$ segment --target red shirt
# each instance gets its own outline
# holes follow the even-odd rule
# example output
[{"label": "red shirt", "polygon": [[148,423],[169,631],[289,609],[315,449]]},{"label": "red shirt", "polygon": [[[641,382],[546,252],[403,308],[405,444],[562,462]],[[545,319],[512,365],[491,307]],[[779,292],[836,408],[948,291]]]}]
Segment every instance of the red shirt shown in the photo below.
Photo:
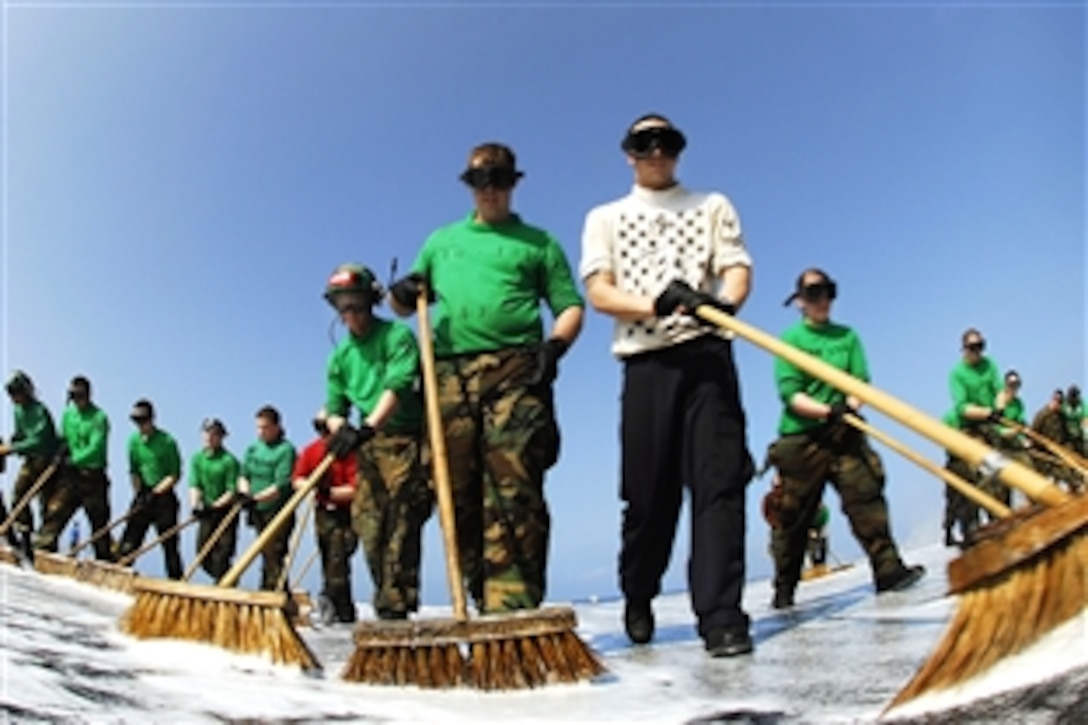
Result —
[{"label": "red shirt", "polygon": [[[318,466],[326,455],[325,441],[319,438],[306,446],[297,458],[293,472],[292,479],[307,478]],[[350,456],[343,460],[335,460],[323,477],[330,487],[337,487],[348,486],[354,490],[356,486],[356,456]],[[327,505],[332,502],[323,493],[318,493],[317,501],[319,505]],[[350,501],[332,504],[346,508],[350,507]]]}]

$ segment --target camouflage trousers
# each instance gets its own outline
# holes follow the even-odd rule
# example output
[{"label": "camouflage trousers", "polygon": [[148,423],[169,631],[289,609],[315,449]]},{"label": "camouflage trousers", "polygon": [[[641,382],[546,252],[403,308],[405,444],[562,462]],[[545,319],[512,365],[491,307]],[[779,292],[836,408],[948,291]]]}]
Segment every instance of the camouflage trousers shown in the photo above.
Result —
[{"label": "camouflage trousers", "polygon": [[882,462],[863,434],[845,424],[832,428],[781,437],[771,445],[768,454],[769,461],[779,472],[782,484],[779,518],[780,525],[772,530],[772,552],[775,563],[775,586],[777,590],[792,593],[796,588],[808,546],[810,526],[819,507],[827,482],[836,489],[853,533],[869,559],[874,579],[897,572],[904,566],[891,533],[886,500],[884,496],[885,478]]},{"label": "camouflage trousers", "polygon": [[351,582],[351,558],[358,546],[358,538],[352,527],[350,507],[344,506],[317,504],[314,516],[314,526],[322,563],[323,591],[336,608],[337,618],[342,622],[353,622],[356,618]]},{"label": "camouflage trousers", "polygon": [[[144,504],[138,507],[128,520],[123,534],[117,559],[123,558],[142,546],[148,530],[153,524],[159,536],[178,523],[179,500],[173,490],[169,492],[152,497]],[[176,534],[161,542],[167,576],[172,579],[181,580],[183,573],[183,568],[179,551],[178,537]]]},{"label": "camouflage trousers", "polygon": [[[421,458],[419,435],[380,433],[360,449],[357,464],[357,488],[350,515],[353,528],[362,542],[373,585],[373,606],[379,618],[397,618],[418,610],[422,529],[432,510],[433,496]],[[353,536],[351,546],[352,552],[357,544]],[[327,572],[326,585],[330,583]]]},{"label": "camouflage trousers", "polygon": [[[58,546],[58,539],[73,516],[82,507],[89,521],[92,533],[102,530],[109,524],[110,516],[109,494],[110,482],[104,470],[65,466],[60,473],[58,482],[45,507],[42,527],[34,538],[34,547],[56,553]],[[108,533],[93,542],[96,559],[108,561],[112,559],[112,537]]]},{"label": "camouflage trousers", "polygon": [[[213,543],[211,548],[200,564],[201,568],[216,582],[229,570],[236,551],[238,523],[238,516],[235,516],[227,526],[218,540]],[[201,520],[198,525],[195,551],[199,554],[222,523],[230,514],[233,509],[233,505],[225,505],[211,510],[207,518]]]},{"label": "camouflage trousers", "polygon": [[[49,468],[50,460],[44,457],[31,457],[27,456],[24,460],[14,483],[12,503],[13,510],[26,495],[40,477]],[[27,535],[34,530],[33,502],[25,506],[16,518],[15,528]],[[55,488],[57,479],[56,473],[51,478],[39,491],[37,497],[39,504],[40,511],[44,513]]]},{"label": "camouflage trousers", "polygon": [[551,518],[544,496],[544,474],[558,458],[559,440],[550,385],[528,385],[535,371],[535,360],[521,350],[513,349],[437,361],[439,399],[452,483],[461,567],[469,589],[481,613],[538,607],[544,598]]},{"label": "camouflage trousers", "polygon": [[[261,551],[262,558],[261,589],[269,591],[274,591],[280,588],[280,581],[282,577],[286,584],[285,569],[290,537],[295,525],[295,516],[294,511],[282,527],[268,542]],[[258,534],[264,531],[279,511],[277,507],[267,510],[253,509],[248,516],[248,521]]]}]

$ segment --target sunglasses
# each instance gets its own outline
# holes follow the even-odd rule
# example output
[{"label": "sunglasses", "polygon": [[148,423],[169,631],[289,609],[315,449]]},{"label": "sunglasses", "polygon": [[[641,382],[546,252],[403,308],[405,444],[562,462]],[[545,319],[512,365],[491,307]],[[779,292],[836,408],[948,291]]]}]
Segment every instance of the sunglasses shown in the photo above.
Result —
[{"label": "sunglasses", "polygon": [[337,310],[340,314],[362,314],[370,309],[365,305],[358,303],[347,303],[338,307]]},{"label": "sunglasses", "polygon": [[686,140],[683,134],[675,129],[667,127],[653,127],[634,132],[629,132],[621,145],[624,151],[636,158],[641,159],[649,157],[655,150],[659,150],[663,156],[675,159],[686,146]]},{"label": "sunglasses", "polygon": [[1018,387],[1021,385],[1021,381],[1017,379],[1011,379],[1007,381],[1006,381],[1008,386],[1013,387]]},{"label": "sunglasses", "polygon": [[978,341],[965,344],[964,349],[971,352],[982,352],[985,348],[985,341]]},{"label": "sunglasses", "polygon": [[462,182],[474,189],[481,190],[490,187],[502,191],[511,189],[521,177],[522,173],[509,166],[487,165],[466,169],[459,177]]},{"label": "sunglasses", "polygon": [[135,424],[140,425],[145,423],[150,422],[151,418],[147,416],[130,416],[130,420]]},{"label": "sunglasses", "polygon": [[813,283],[802,286],[799,294],[805,301],[814,302],[819,301],[824,299],[833,300],[837,297],[837,286],[835,282],[831,281]]}]

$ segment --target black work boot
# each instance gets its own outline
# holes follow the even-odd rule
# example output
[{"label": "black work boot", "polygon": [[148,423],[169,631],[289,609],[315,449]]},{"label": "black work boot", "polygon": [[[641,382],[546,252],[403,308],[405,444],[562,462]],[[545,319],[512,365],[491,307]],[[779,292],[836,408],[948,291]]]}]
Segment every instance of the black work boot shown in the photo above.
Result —
[{"label": "black work boot", "polygon": [[918,582],[924,576],[926,569],[921,565],[914,565],[910,566],[903,566],[893,572],[876,578],[875,589],[878,594],[886,592],[904,590]]},{"label": "black work boot", "polygon": [[794,591],[791,589],[784,589],[776,588],[772,603],[772,607],[777,610],[788,609],[794,607]]},{"label": "black work boot", "polygon": [[649,642],[652,638],[655,626],[654,615],[649,601],[634,601],[628,600],[625,605],[624,622],[626,632],[632,643],[641,645]]},{"label": "black work boot", "polygon": [[710,630],[704,638],[705,648],[712,658],[731,657],[751,653],[754,647],[753,642],[746,626],[734,628],[721,628]]}]

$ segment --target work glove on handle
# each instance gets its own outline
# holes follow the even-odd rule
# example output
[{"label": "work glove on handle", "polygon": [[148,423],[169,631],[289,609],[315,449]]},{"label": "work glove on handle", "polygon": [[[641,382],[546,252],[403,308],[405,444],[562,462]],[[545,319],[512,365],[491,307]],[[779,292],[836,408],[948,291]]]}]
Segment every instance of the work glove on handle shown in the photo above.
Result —
[{"label": "work glove on handle", "polygon": [[569,343],[559,337],[554,337],[535,346],[533,351],[536,359],[536,370],[532,380],[533,384],[550,384],[555,380],[558,374],[558,362],[569,348]]},{"label": "work glove on handle", "polygon": [[1001,424],[1003,418],[1005,417],[1005,413],[1004,409],[993,408],[988,416],[987,420],[992,423],[997,424]]},{"label": "work glove on handle", "polygon": [[654,305],[655,314],[659,317],[666,317],[677,312],[682,306],[687,314],[703,324],[712,325],[698,317],[695,312],[700,305],[707,305],[731,315],[735,313],[735,306],[725,302],[712,294],[698,291],[682,280],[674,279],[655,300]]},{"label": "work glove on handle", "polygon": [[54,462],[60,466],[64,465],[70,461],[70,448],[66,440],[61,439],[59,443],[56,451],[54,455]]},{"label": "work glove on handle", "polygon": [[256,508],[257,503],[255,498],[249,493],[239,491],[236,494],[236,501],[241,503],[243,510],[250,512]]},{"label": "work glove on handle", "polygon": [[416,302],[421,290],[426,286],[428,303],[433,303],[435,299],[434,291],[425,275],[418,272],[413,272],[392,284],[389,291],[394,300],[404,308],[415,309]]},{"label": "work glove on handle", "polygon": [[369,425],[364,423],[360,427],[356,428],[345,422],[330,439],[327,445],[327,451],[333,455],[337,460],[342,460],[353,454],[364,444],[376,435],[375,429]]},{"label": "work glove on handle", "polygon": [[850,414],[856,415],[856,411],[844,401],[838,401],[830,406],[830,410],[826,419],[827,423],[834,425],[844,423],[843,419],[845,415]]},{"label": "work glove on handle", "polygon": [[192,515],[199,520],[205,520],[211,517],[213,512],[212,508],[201,503],[192,509]]}]

